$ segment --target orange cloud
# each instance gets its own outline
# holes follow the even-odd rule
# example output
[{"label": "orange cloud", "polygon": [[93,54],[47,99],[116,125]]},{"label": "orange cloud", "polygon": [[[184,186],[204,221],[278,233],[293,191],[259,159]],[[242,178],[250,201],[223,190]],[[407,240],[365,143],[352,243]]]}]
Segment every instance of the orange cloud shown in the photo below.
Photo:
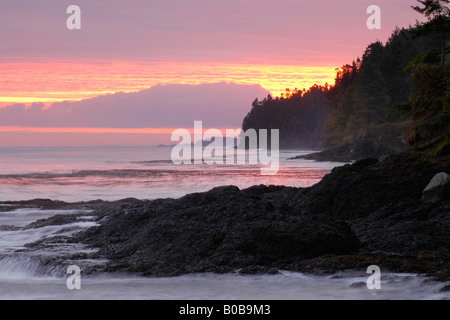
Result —
[{"label": "orange cloud", "polygon": [[0,63],[0,107],[14,103],[29,103],[38,102],[49,103],[66,100],[77,101],[116,92],[133,92],[145,89],[158,84],[195,84],[225,82],[233,82],[239,84],[259,84],[275,96],[279,96],[286,88],[295,89],[309,88],[313,84],[333,83],[335,75],[335,66],[327,65],[312,66],[260,63],[260,64],[204,62],[154,62],[136,63],[118,61],[114,62],[77,62],[11,63]]}]

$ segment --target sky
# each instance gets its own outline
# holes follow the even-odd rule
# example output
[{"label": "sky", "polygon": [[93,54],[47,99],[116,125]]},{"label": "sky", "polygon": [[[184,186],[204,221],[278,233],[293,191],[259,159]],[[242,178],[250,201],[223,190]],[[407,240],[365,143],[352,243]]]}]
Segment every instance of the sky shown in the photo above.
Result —
[{"label": "sky", "polygon": [[[217,127],[239,127],[254,98],[263,98],[269,93],[277,97],[287,88],[308,88],[313,84],[333,83],[337,67],[350,62],[361,56],[368,44],[378,40],[385,42],[396,27],[408,27],[421,17],[409,7],[416,4],[415,0],[161,0],[15,0],[0,2],[0,127],[0,146],[30,143],[30,128],[80,127],[99,128],[172,128],[180,125],[188,126],[194,115]],[[77,4],[81,10],[81,30],[69,30],[65,24],[70,15],[66,13],[67,6]],[[370,15],[366,12],[369,5],[378,5],[381,10],[381,30],[369,30],[365,23]],[[57,144],[71,139],[49,139],[36,130],[32,132],[33,144]],[[123,112],[128,108],[133,109],[129,114]],[[225,116],[232,113],[234,117]]]}]

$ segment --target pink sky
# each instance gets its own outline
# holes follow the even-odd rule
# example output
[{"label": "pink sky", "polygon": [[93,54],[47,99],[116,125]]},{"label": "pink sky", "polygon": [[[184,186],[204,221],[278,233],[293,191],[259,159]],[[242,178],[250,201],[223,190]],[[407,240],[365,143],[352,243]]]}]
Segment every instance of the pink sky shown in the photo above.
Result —
[{"label": "pink sky", "polygon": [[[421,17],[409,7],[416,4],[415,0],[218,0],[166,0],[162,1],[136,0],[127,1],[115,0],[49,0],[43,1],[16,0],[0,2],[0,108],[14,104],[43,103],[52,109],[52,103],[66,100],[78,101],[116,92],[138,92],[160,84],[167,85],[178,84],[196,86],[203,84],[232,83],[248,88],[253,84],[262,88],[257,95],[251,90],[234,102],[240,115],[248,112],[253,99],[267,92],[278,95],[286,88],[306,88],[315,83],[321,84],[333,82],[336,68],[361,56],[367,45],[377,40],[385,42],[396,27],[408,27]],[[67,30],[66,25],[66,8],[74,3],[81,8],[82,30]],[[370,30],[366,27],[367,7],[375,4],[381,7],[381,30]],[[220,121],[225,106],[208,104]],[[15,142],[4,130],[0,134],[0,144]],[[167,102],[178,98],[175,90]],[[17,125],[4,119],[4,126]],[[241,123],[237,120],[230,125],[238,128]],[[222,127],[230,123],[218,121],[218,126]],[[46,124],[56,128],[60,123]],[[221,94],[233,94],[224,89]],[[154,107],[149,104],[149,116]],[[158,127],[173,127],[165,124]],[[104,126],[99,122],[96,127]]]}]

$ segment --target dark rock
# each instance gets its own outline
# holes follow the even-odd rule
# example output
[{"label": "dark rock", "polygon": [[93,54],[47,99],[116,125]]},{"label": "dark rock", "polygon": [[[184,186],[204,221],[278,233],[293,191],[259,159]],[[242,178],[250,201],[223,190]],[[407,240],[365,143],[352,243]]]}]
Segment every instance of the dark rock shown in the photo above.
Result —
[{"label": "dark rock", "polygon": [[85,234],[83,240],[97,246],[102,246],[100,252],[113,261],[109,267],[115,270],[135,271],[155,275],[173,275],[190,272],[214,271],[218,268],[243,268],[251,266],[271,267],[283,263],[290,263],[300,257],[310,258],[330,253],[337,254],[355,252],[359,246],[359,242],[346,223],[337,221],[324,216],[306,216],[296,212],[283,212],[279,203],[267,208],[270,201],[279,197],[285,188],[275,187],[255,187],[242,191],[232,185],[213,189],[205,193],[191,194],[177,200],[159,200],[146,203],[134,203],[113,212],[101,226]]},{"label": "dark rock", "polygon": [[275,268],[266,267],[262,266],[250,266],[240,269],[239,272],[241,274],[279,274],[279,271]]},{"label": "dark rock", "polygon": [[17,209],[17,207],[12,205],[4,205],[0,206],[0,212],[7,212],[12,211]]},{"label": "dark rock", "polygon": [[388,204],[395,204],[402,200],[418,200],[422,198],[422,192],[435,174],[442,171],[447,171],[450,167],[449,162],[444,162],[416,154],[404,154],[387,157],[382,163],[371,160],[358,161],[352,165],[345,165],[334,169],[317,184],[308,189],[305,202],[310,212],[319,212],[340,218],[349,219],[368,216]]},{"label": "dark rock", "polygon": [[63,225],[78,222],[80,219],[80,217],[87,216],[91,215],[90,214],[84,213],[79,213],[81,214],[77,214],[63,215],[59,214],[45,219],[40,219],[24,227],[24,229],[39,228],[46,226],[55,225]]},{"label": "dark rock", "polygon": [[450,292],[450,285],[447,285],[443,287],[438,291],[443,292]]},{"label": "dark rock", "polygon": [[355,282],[351,284],[350,287],[355,288],[367,288],[367,283],[365,282]]},{"label": "dark rock", "polygon": [[155,276],[168,276],[194,272],[229,272],[241,269],[245,273],[270,272],[275,269],[320,273],[329,273],[350,269],[366,270],[367,266],[375,264],[385,271],[429,273],[444,281],[450,278],[450,265],[450,202],[426,203],[421,200],[423,190],[436,173],[450,170],[450,162],[412,153],[391,156],[380,162],[376,159],[366,159],[336,168],[319,183],[309,188],[296,188],[280,186],[256,186],[242,190],[232,186],[215,188],[207,192],[190,194],[178,199],[161,199],[150,201],[128,200],[105,206],[95,212],[101,224],[77,235],[77,240],[99,248],[98,256],[109,260],[105,270],[138,272]]},{"label": "dark rock", "polygon": [[406,144],[400,139],[396,137],[379,137],[376,139],[372,139],[362,140],[337,146],[330,147],[322,151],[290,158],[291,159],[304,159],[321,161],[350,162],[368,158],[373,158],[383,160],[390,155],[405,151],[406,149]]}]

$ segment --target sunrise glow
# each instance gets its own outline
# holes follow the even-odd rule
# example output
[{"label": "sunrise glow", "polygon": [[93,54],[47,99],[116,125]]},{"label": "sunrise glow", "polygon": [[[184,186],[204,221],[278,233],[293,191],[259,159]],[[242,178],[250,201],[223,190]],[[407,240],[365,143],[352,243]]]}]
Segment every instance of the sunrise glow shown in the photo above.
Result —
[{"label": "sunrise glow", "polygon": [[192,84],[227,82],[233,82],[239,84],[258,84],[271,92],[273,96],[278,96],[288,88],[292,89],[296,88],[300,89],[307,88],[314,84],[334,83],[335,69],[332,65],[307,66],[280,64],[262,64],[210,63],[192,62],[186,63],[172,62],[138,63],[120,62],[94,63],[79,62],[69,63],[58,62],[40,63],[0,63],[0,107],[14,103],[26,103],[41,102],[48,103],[66,100],[75,101],[92,98],[96,96],[121,92],[133,92],[142,90],[158,84]]}]

